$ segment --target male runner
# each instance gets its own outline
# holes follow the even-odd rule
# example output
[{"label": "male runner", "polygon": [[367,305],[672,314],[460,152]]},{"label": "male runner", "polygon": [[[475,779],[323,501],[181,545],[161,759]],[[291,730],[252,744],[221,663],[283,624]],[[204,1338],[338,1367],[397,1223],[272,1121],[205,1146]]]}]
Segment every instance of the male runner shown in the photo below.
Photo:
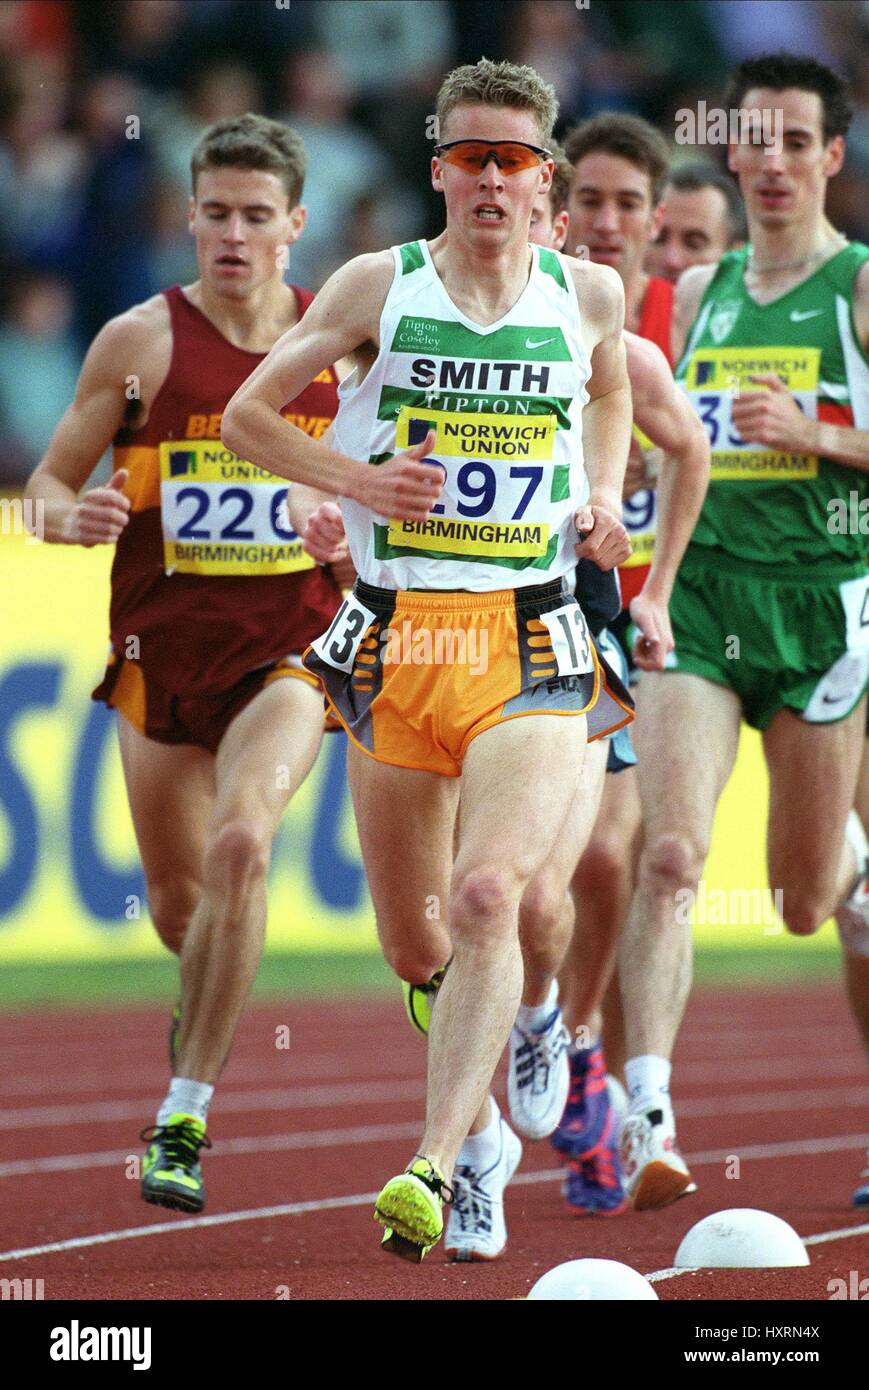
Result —
[{"label": "male runner", "polygon": [[699,163],[679,165],[668,174],[661,197],[662,219],[657,236],[648,249],[645,262],[646,271],[675,283],[684,270],[694,265],[716,263],[727,251],[745,240],[745,214],[737,185],[729,175],[711,164]]},{"label": "male runner", "polygon": [[[610,1115],[610,1096],[624,1106],[624,1095],[618,1080],[624,1062],[624,1039],[617,979],[613,977],[603,1006],[602,1047],[596,1042],[599,984],[610,972],[632,893],[641,818],[635,771],[628,764],[619,777],[606,778],[597,820],[576,872],[572,888],[577,926],[565,970],[567,1000],[580,1025],[590,1029],[589,1046],[572,1048],[570,1101],[559,1139],[568,1142],[568,1128],[580,1126],[591,1150],[593,1136],[609,1132],[611,1141],[600,1164],[607,1177],[605,1189],[595,1195],[591,1165],[583,1167],[589,1183],[577,1185],[568,1173],[568,1186],[593,1203],[620,1205],[615,1151],[620,1117]],[[670,155],[661,133],[641,118],[621,113],[602,113],[567,132],[564,154],[573,169],[567,195],[567,249],[616,268],[625,288],[627,329],[655,343],[669,360],[673,285],[644,271],[644,261],[664,214],[660,201]],[[648,578],[656,531],[656,478],[661,454],[635,424],[624,487],[623,519],[632,540],[632,554],[620,574],[623,611],[609,625],[633,671],[630,605]],[[605,1052],[612,1074],[605,1089]]]},{"label": "male runner", "polygon": [[[111,662],[95,696],[117,710],[121,758],[155,927],[166,946],[181,955],[182,1012],[175,1071],[143,1165],[142,1197],[150,1203],[197,1212],[206,1200],[198,1154],[206,1138],[207,1108],[260,959],[267,916],[266,882],[272,838],[283,810],[314,762],[324,725],[319,685],[301,666],[300,653],[335,612],[341,595],[330,575],[305,556],[286,516],[286,484],[241,460],[219,443],[220,420],[227,401],[280,335],[302,319],[313,296],[282,282],[287,249],[303,232],[304,147],[292,129],[251,114],[210,126],[193,151],[190,229],[196,241],[200,280],[155,296],[105,325],[89,350],[76,394],[27,490],[45,500],[46,540],[76,544],[117,543],[112,577]],[[316,380],[280,403],[293,428],[318,436],[328,427],[337,407],[336,375],[325,361]],[[110,443],[116,468],[109,485],[77,495]]]},{"label": "male runner", "polygon": [[674,908],[674,893],[695,888],[703,869],[715,807],[734,763],[741,719],[761,730],[770,779],[768,881],[783,890],[783,916],[789,931],[810,935],[847,898],[849,925],[843,934],[846,953],[866,954],[866,837],[856,816],[845,839],[865,732],[863,700],[869,669],[869,589],[863,536],[833,523],[838,510],[869,496],[869,249],[839,236],[824,215],[826,183],[842,166],[851,109],[842,79],[810,58],[778,54],[743,62],[730,81],[725,106],[781,113],[781,149],[760,134],[730,148],[729,160],[745,199],[751,247],[726,254],[718,266],[690,269],[680,281],[674,329],[679,378],[709,431],[714,466],[709,493],[673,593],[670,607],[676,646],[671,671],[643,674],[637,744],[645,832],[638,883],[619,960],[627,1028],[630,1110],[621,1139],[625,1182],[636,1207],[660,1207],[695,1187],[676,1146],[669,1086],[671,1051],[691,985],[691,935]]},{"label": "male runner", "polygon": [[[605,269],[527,246],[532,204],[550,184],[553,162],[546,149],[557,109],[553,90],[530,68],[482,60],[448,75],[437,99],[440,142],[432,164],[433,186],[446,196],[447,228],[437,239],[358,258],[330,279],[302,324],[287,335],[231,402],[223,423],[225,442],[272,470],[339,495],[359,581],[334,623],[305,660],[322,675],[331,707],[351,734],[350,779],[362,848],[385,955],[404,980],[428,980],[452,958],[431,1019],[426,1131],[407,1171],[387,1183],[375,1206],[387,1249],[418,1261],[443,1233],[442,1205],[461,1144],[485,1111],[474,1160],[481,1172],[498,1168],[501,1191],[518,1161],[518,1141],[489,1108],[488,1085],[517,1013],[523,981],[517,914],[524,889],[552,851],[577,787],[587,727],[595,737],[630,719],[630,710],[607,690],[579,607],[563,585],[578,552],[607,569],[626,557],[628,543],[618,515],[630,426],[630,401],[622,348],[623,298],[618,279]],[[279,402],[302,387],[325,363],[350,353],[357,369],[343,388],[333,450],[325,451],[278,417]],[[426,656],[447,633],[488,654],[484,671]],[[409,635],[420,663],[395,656],[395,635]],[[456,863],[451,842],[461,794]]]},{"label": "male runner", "polygon": [[[626,1205],[620,1181],[616,1119],[609,1102],[604,1051],[600,1042],[603,1000],[615,965],[618,940],[583,909],[581,895],[576,891],[576,923],[562,975],[565,1018],[574,1040],[570,1051],[571,1095],[560,1124],[551,1143],[567,1157],[564,1193],[570,1209],[614,1215]],[[709,446],[700,423],[675,386],[666,358],[654,344],[628,332],[624,334],[635,424],[663,454],[659,529],[653,562],[640,594],[632,601],[631,616],[644,638],[659,637],[654,643],[638,637],[637,664],[644,669],[662,669],[672,641],[666,607],[680,561],[700,511],[708,480]],[[561,838],[572,836],[572,855],[561,859],[569,878],[590,837],[603,790],[605,769],[618,774],[635,762],[627,729],[618,732],[609,743],[590,746],[584,772],[587,785]],[[530,236],[541,245],[561,249],[567,234],[566,198],[574,171],[568,162],[557,161],[551,191],[535,201]],[[618,614],[621,602],[614,578],[586,565],[578,566],[576,595],[587,614],[601,609],[603,621]],[[528,936],[538,917],[557,912],[569,882],[555,878],[551,864],[526,893],[522,907]],[[588,623],[610,661],[627,681],[627,658],[602,624]],[[610,581],[613,596],[602,599],[601,587]]]}]

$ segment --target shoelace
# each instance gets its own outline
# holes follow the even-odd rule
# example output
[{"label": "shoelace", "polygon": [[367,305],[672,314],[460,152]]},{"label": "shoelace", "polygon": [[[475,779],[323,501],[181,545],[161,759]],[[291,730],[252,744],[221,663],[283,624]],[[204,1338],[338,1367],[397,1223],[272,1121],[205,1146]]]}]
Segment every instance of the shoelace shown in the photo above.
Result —
[{"label": "shoelace", "polygon": [[454,1193],[454,1211],[458,1216],[462,1233],[470,1229],[490,1232],[492,1228],[492,1206],[491,1197],[479,1185],[479,1174],[471,1168],[462,1166],[455,1170],[456,1187]]},{"label": "shoelace", "polygon": [[569,1045],[562,1029],[555,1020],[544,1033],[536,1034],[523,1034],[524,1041],[517,1050],[516,1057],[518,1086],[524,1087],[530,1084],[534,1087],[538,1071],[543,1071],[542,1086],[538,1089],[545,1089],[548,1079],[548,1073]]},{"label": "shoelace", "polygon": [[140,1139],[145,1142],[162,1141],[167,1162],[173,1166],[192,1167],[198,1160],[200,1148],[210,1149],[212,1145],[206,1133],[200,1135],[192,1124],[187,1122],[168,1126],[155,1126],[141,1132]]},{"label": "shoelace", "polygon": [[[414,1160],[420,1160],[428,1165],[428,1173],[414,1175],[426,1184],[434,1194],[439,1196],[445,1205],[452,1205],[455,1200],[455,1194],[453,1188],[448,1185],[445,1180],[436,1173],[430,1161],[424,1155],[414,1154]],[[412,1164],[406,1171],[411,1172]]]}]

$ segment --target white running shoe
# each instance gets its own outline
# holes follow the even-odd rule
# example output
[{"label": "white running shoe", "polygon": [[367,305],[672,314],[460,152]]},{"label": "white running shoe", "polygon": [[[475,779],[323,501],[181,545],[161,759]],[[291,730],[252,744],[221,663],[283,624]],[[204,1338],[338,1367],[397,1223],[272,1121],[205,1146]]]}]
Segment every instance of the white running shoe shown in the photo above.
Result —
[{"label": "white running shoe", "polygon": [[506,1246],[507,1236],[503,1205],[504,1190],[518,1166],[522,1152],[522,1143],[499,1114],[500,1148],[497,1159],[485,1172],[479,1172],[469,1165],[463,1163],[461,1150],[450,1182],[455,1199],[450,1207],[445,1243],[446,1259],[455,1262],[474,1262],[494,1260],[502,1254]]},{"label": "white running shoe", "polygon": [[618,1144],[629,1107],[629,1100],[626,1090],[618,1078],[608,1073],[606,1079],[606,1085],[615,1120],[613,1132],[613,1142]]},{"label": "white running shoe", "polygon": [[624,1188],[635,1210],[657,1209],[698,1190],[677,1147],[674,1127],[665,1123],[662,1109],[655,1109],[642,1113],[629,1113],[625,1119],[620,1144],[620,1155]]},{"label": "white running shoe", "polygon": [[563,1021],[560,1008],[556,1007],[542,1031],[525,1033],[514,1025],[510,1035],[508,1085],[508,1099],[511,1118],[520,1133],[531,1139],[541,1139],[551,1134],[559,1125],[569,1093],[570,1079],[568,1051],[571,1039]]}]

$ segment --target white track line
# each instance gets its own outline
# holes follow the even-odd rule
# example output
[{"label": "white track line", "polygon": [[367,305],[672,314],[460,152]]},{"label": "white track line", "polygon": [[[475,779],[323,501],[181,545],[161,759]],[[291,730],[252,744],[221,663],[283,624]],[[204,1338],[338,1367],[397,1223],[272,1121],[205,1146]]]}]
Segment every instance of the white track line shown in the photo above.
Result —
[{"label": "white track line", "polygon": [[[53,1098],[82,1097],[93,1091],[101,1096],[139,1093],[146,1086],[160,1092],[166,1084],[166,1067],[156,1064],[150,1067],[133,1070],[122,1080],[108,1077],[104,1071],[73,1072],[74,1080],[41,1074],[7,1073],[0,1081],[0,1106],[20,1096],[35,1099],[47,1095]],[[727,1066],[716,1060],[676,1061],[676,1080],[683,1084],[696,1079],[702,1084],[712,1081],[731,1081],[736,1067],[744,1081],[783,1080],[799,1084],[811,1075],[813,1068],[795,1067],[792,1056],[767,1058],[762,1069],[757,1069],[757,1047],[746,1057],[732,1053],[729,1040]],[[285,1077],[275,1073],[267,1057],[255,1062],[233,1064],[221,1082],[221,1094],[247,1086],[284,1080],[289,1084],[297,1085],[347,1077],[346,1055],[330,1057],[310,1057],[295,1064],[291,1052],[281,1054],[285,1059]],[[405,1057],[389,1057],[388,1070],[374,1057],[367,1059],[371,1074],[361,1080],[384,1080],[388,1075],[406,1079],[418,1073],[418,1058],[412,1055]],[[824,1065],[814,1069],[816,1076],[827,1078],[849,1076],[857,1078],[865,1074],[865,1062],[854,1050],[852,1058],[837,1056],[833,1066],[830,1052]],[[833,1051],[836,1041],[828,1039]]]},{"label": "white track line", "polygon": [[[869,1234],[869,1222],[859,1226],[839,1229],[801,1238],[804,1246],[811,1246],[859,1236]],[[662,1282],[676,1277],[704,1272],[709,1272],[708,1268],[702,1270],[695,1267],[668,1267],[643,1276],[651,1283]]]},{"label": "white track line", "polygon": [[[188,1230],[359,1206],[374,1202],[379,1194],[372,1192],[219,1214],[203,1217],[183,1218],[173,1221],[73,1238],[57,1242],[0,1252],[0,1262],[8,1262],[117,1242]],[[804,1140],[800,1145],[767,1144],[743,1148],[740,1158],[772,1158],[781,1156],[784,1149],[805,1153],[831,1152],[864,1147],[869,1141],[869,1134]],[[533,1185],[560,1180],[564,1176],[561,1168],[515,1175],[513,1185]],[[723,1151],[685,1155],[686,1161],[696,1167],[722,1161],[731,1156]],[[865,1228],[857,1227],[806,1238],[814,1243],[845,1238],[862,1233]],[[657,1271],[661,1276],[668,1271]]]},{"label": "white track line", "polygon": [[[291,1150],[338,1147],[344,1144],[362,1144],[384,1140],[413,1137],[423,1125],[421,1121],[327,1129],[267,1136],[243,1136],[215,1142],[209,1161],[222,1156]],[[863,1108],[869,1104],[869,1091],[832,1092],[825,1090],[816,1092],[795,1091],[783,1096],[780,1092],[750,1096],[720,1096],[715,1101],[686,1101],[679,1106],[679,1115],[693,1118],[759,1112],[832,1109]],[[108,1167],[127,1162],[132,1155],[129,1148],[0,1161],[0,1179]]]},{"label": "white track line", "polygon": [[[19,1096],[37,1099],[44,1094],[56,1099],[96,1092],[102,1096],[141,1092],[144,1086],[159,1092],[164,1090],[169,1073],[167,1066],[156,1064],[150,1067],[131,1068],[126,1078],[108,1077],[105,1071],[75,1072],[73,1081],[49,1076],[17,1073],[0,1079],[0,1105]],[[221,1093],[246,1086],[285,1080],[287,1084],[318,1082],[347,1077],[347,1056],[293,1062],[292,1051],[276,1055],[287,1060],[274,1066],[266,1056],[248,1065],[232,1064],[220,1083]],[[405,1078],[419,1074],[419,1055],[404,1057],[389,1056],[387,1067],[376,1055],[362,1060],[362,1069],[358,1059],[354,1064],[354,1076],[361,1080],[382,1080],[392,1077]],[[369,1077],[361,1073],[364,1067],[370,1068]]]},{"label": "white track line", "polygon": [[[827,1232],[804,1238],[803,1243],[808,1246],[825,1243],[842,1237],[840,1232]],[[865,1234],[869,1234],[869,1222],[858,1227],[850,1228],[846,1234],[855,1236]]]},{"label": "white track line", "polygon": [[[424,1082],[421,1078],[411,1081],[381,1081],[314,1087],[300,1086],[250,1092],[224,1092],[220,1094],[219,1109],[227,1113],[254,1112],[262,1110],[345,1107],[367,1103],[387,1103],[417,1099],[424,1094]],[[143,1103],[141,1099],[130,1101],[113,1101],[26,1108],[4,1111],[0,1110],[0,1131],[142,1119]]]},{"label": "white track line", "polygon": [[865,1060],[855,1050],[852,1055],[844,1057],[825,1055],[806,1056],[797,1052],[791,1057],[772,1057],[738,1058],[713,1061],[680,1061],[677,1056],[673,1069],[673,1081],[677,1097],[681,1087],[688,1085],[703,1085],[715,1083],[731,1083],[736,1075],[742,1082],[788,1080],[799,1081],[847,1076],[862,1080],[866,1073]]},{"label": "white track line", "polygon": [[[851,1055],[818,1057],[770,1056],[763,1058],[731,1058],[721,1061],[675,1062],[673,1077],[677,1096],[695,1087],[731,1086],[736,1071],[741,1082],[803,1084],[811,1079],[865,1081],[867,1063],[855,1052]],[[26,1118],[39,1116],[40,1106],[24,1106],[6,1111],[2,1108],[4,1099],[20,1095],[38,1097],[40,1092],[74,1094],[78,1087],[111,1093],[112,1081],[87,1073],[82,1078],[72,1074],[69,1081],[55,1077],[39,1077],[31,1090],[21,1077],[15,1077],[6,1096],[0,1083],[0,1130],[26,1127]],[[292,1073],[292,1052],[289,1052],[285,1095],[313,1090],[309,1084],[316,1074],[318,1080],[333,1076],[346,1078],[346,1057],[335,1063],[335,1068],[318,1065],[314,1074],[301,1062],[299,1073]],[[134,1119],[140,1108],[131,1109],[133,1101],[87,1101],[64,1106],[73,1119],[45,1119],[43,1125],[62,1125],[83,1118],[86,1109],[100,1108],[94,1122],[114,1118],[106,1110],[107,1105],[128,1106],[127,1111],[117,1113],[117,1119]],[[238,1072],[228,1072],[217,1096],[228,1099],[251,1084],[266,1079],[274,1086],[280,1080],[267,1075],[269,1065],[265,1062],[260,1066],[247,1066]],[[122,1089],[130,1091],[145,1086],[153,1086],[155,1092],[163,1090],[167,1073],[159,1067],[142,1074],[130,1064],[128,1082]],[[404,1071],[401,1058],[388,1064],[404,1074],[397,1084],[407,1084],[419,1064],[411,1055]],[[384,1083],[391,1088],[396,1085],[378,1068],[374,1076],[362,1084]],[[43,1106],[47,1116],[57,1116],[61,1111],[55,1106]],[[321,1094],[328,1094],[328,1083]]]},{"label": "white track line", "polygon": [[[208,1156],[209,1163],[222,1156],[281,1151],[329,1148],[417,1138],[425,1123],[421,1118],[411,1122],[262,1136],[250,1136],[215,1142]],[[0,1162],[0,1178],[109,1167],[126,1163],[132,1156],[129,1149],[64,1155]]]},{"label": "white track line", "polygon": [[[390,1103],[421,1098],[425,1084],[420,1077],[403,1080],[382,1080],[319,1086],[297,1085],[265,1090],[219,1091],[214,1113],[245,1113],[277,1110],[344,1107],[365,1103]],[[859,1106],[869,1104],[869,1091],[826,1090],[756,1093],[689,1099],[677,1103],[677,1114],[689,1118],[712,1116],[721,1113],[746,1113],[781,1110]],[[78,1103],[0,1110],[0,1132],[142,1119],[153,1103],[140,1097],[132,1100]],[[733,1082],[732,1066],[726,1080]],[[746,1079],[740,1067],[740,1077]]]}]

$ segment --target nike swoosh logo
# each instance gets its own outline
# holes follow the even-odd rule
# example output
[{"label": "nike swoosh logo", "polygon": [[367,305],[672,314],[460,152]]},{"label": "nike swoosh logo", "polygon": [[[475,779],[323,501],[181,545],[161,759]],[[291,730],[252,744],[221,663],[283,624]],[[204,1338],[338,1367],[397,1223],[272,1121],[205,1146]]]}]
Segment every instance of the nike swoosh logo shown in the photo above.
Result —
[{"label": "nike swoosh logo", "polygon": [[534,349],[556,341],[556,337],[551,337],[546,339],[537,341],[533,341],[529,339],[524,340],[526,349]]},{"label": "nike swoosh logo", "polygon": [[851,697],[847,695],[842,697],[830,697],[825,694],[822,698],[822,702],[826,704],[837,704],[847,700]]},{"label": "nike swoosh logo", "polygon": [[792,322],[800,322],[806,320],[824,313],[824,309],[809,311],[791,311],[789,317]]}]

